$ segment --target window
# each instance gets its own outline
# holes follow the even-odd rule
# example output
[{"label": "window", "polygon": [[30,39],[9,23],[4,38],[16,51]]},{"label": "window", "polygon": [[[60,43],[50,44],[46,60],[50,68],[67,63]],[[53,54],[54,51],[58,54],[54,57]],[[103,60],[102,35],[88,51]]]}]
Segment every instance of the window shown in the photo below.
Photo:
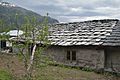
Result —
[{"label": "window", "polygon": [[70,51],[67,51],[67,60],[70,60]]},{"label": "window", "polygon": [[1,43],[1,48],[4,49],[6,48],[6,41],[2,40]]},{"label": "window", "polygon": [[76,60],[76,51],[67,51],[67,57],[66,55],[67,59],[67,60],[71,60],[72,61]]},{"label": "window", "polygon": [[76,60],[76,51],[72,51],[72,60]]}]

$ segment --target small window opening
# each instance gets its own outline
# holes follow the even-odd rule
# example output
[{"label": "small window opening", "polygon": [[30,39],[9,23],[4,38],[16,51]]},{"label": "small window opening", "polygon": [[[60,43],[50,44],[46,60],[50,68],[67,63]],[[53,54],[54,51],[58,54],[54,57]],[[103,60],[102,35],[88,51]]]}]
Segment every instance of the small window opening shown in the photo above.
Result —
[{"label": "small window opening", "polygon": [[70,51],[67,51],[67,60],[70,60]]},{"label": "small window opening", "polygon": [[76,60],[76,51],[72,51],[72,60]]},{"label": "small window opening", "polygon": [[67,60],[71,60],[72,61],[76,60],[76,51],[67,51],[67,57],[66,55]]}]

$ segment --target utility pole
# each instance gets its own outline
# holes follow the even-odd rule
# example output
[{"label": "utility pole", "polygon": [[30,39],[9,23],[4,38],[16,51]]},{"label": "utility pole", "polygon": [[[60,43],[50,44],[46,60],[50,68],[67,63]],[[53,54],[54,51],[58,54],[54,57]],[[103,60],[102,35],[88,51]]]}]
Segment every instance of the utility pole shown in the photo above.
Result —
[{"label": "utility pole", "polygon": [[15,14],[16,21],[16,25],[15,25],[17,28],[17,39],[19,36],[19,30],[18,19],[18,13]]}]

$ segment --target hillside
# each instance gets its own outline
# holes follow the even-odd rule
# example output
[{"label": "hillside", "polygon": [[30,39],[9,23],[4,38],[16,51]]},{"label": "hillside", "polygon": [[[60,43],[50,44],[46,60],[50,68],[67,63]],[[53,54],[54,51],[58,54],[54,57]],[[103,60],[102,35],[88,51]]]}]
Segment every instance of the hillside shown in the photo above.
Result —
[{"label": "hillside", "polygon": [[[10,29],[15,29],[15,27],[12,27],[16,25],[16,20],[17,20],[17,26],[21,26],[24,22],[25,20],[25,16],[27,16],[31,18],[32,17],[36,17],[37,21],[41,22],[44,21],[44,17],[46,16],[42,16],[32,11],[19,7],[13,4],[12,4],[5,2],[0,2],[0,18],[2,21],[2,22],[6,23],[0,27],[0,30],[4,28],[5,30],[6,27]],[[48,17],[48,22],[52,24],[53,23],[58,23],[58,20],[54,19],[50,17]],[[16,15],[17,15],[17,19],[16,19]]]}]

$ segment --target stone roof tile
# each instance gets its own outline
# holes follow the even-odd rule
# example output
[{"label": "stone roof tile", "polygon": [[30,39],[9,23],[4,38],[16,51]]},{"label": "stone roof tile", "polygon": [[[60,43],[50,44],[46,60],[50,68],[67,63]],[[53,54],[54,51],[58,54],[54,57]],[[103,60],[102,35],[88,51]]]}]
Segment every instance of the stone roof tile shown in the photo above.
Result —
[{"label": "stone roof tile", "polygon": [[113,46],[117,45],[115,46],[120,46],[120,21],[116,19],[107,19],[103,20],[98,20],[88,21],[80,22],[66,23],[62,23],[51,25],[49,27],[50,34],[49,39],[52,43],[50,44],[55,45],[67,46],[74,45],[101,45],[106,46],[106,45],[110,46],[114,45]]}]

